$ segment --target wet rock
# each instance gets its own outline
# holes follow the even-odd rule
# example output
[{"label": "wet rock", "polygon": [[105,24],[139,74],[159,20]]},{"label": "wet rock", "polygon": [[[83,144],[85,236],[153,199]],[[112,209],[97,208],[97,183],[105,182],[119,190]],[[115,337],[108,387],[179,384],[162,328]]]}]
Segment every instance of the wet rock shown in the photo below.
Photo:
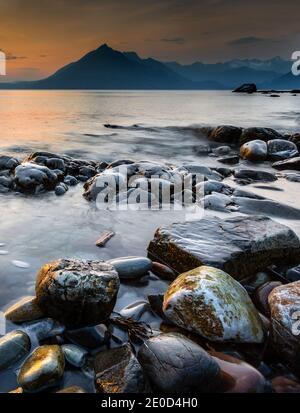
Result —
[{"label": "wet rock", "polygon": [[74,343],[92,350],[100,347],[103,345],[108,343],[110,338],[110,334],[107,328],[104,324],[100,324],[100,325],[72,330],[68,330],[65,335],[68,340]]},{"label": "wet rock", "polygon": [[297,133],[293,135],[289,138],[289,141],[294,143],[294,145],[295,143],[297,147],[300,152],[300,133]]},{"label": "wet rock", "polygon": [[285,173],[284,175],[283,173],[283,177],[289,181],[292,182],[300,182],[300,173]]},{"label": "wet rock", "polygon": [[9,156],[1,155],[0,156],[0,170],[7,170],[11,171],[15,169],[19,164],[19,161],[15,158]]},{"label": "wet rock", "polygon": [[214,149],[213,153],[217,156],[227,155],[231,153],[232,150],[230,146],[220,146],[215,149]]},{"label": "wet rock", "polygon": [[235,156],[229,156],[223,157],[219,159],[218,158],[218,162],[223,163],[229,165],[234,165],[238,164],[240,159],[239,160],[239,156],[233,155]]},{"label": "wet rock", "polygon": [[123,257],[106,261],[114,267],[118,274],[121,279],[137,279],[147,274],[151,270],[152,266],[152,261],[145,257]]},{"label": "wet rock", "polygon": [[64,180],[64,183],[69,186],[76,186],[78,184],[78,180],[74,177],[70,175],[67,175]]},{"label": "wet rock", "polygon": [[45,318],[40,320],[23,324],[21,329],[25,329],[30,335],[35,337],[39,341],[47,340],[48,339],[64,333],[66,327],[58,321],[50,318]]},{"label": "wet rock", "polygon": [[161,393],[182,393],[199,392],[204,393],[213,389],[220,370],[218,365],[215,360],[198,345],[184,336],[176,333],[167,333],[151,338],[143,344],[138,353],[138,359],[154,391]]},{"label": "wet rock", "polygon": [[290,282],[300,281],[300,265],[299,265],[296,267],[290,268],[286,273],[285,278]]},{"label": "wet rock", "polygon": [[46,190],[53,190],[58,182],[58,178],[56,174],[47,167],[31,163],[25,163],[18,166],[15,170],[15,183],[19,191],[27,193],[37,193]]},{"label": "wet rock", "polygon": [[210,352],[210,354],[218,364],[221,370],[220,375],[218,392],[227,393],[264,393],[266,389],[267,385],[265,380],[261,373],[249,364],[239,359],[223,353],[217,352]]},{"label": "wet rock", "polygon": [[36,287],[36,291],[37,303],[46,314],[61,321],[68,326],[78,327],[100,323],[108,318],[114,307],[119,287],[119,278],[117,273],[111,264],[100,261],[94,261],[70,259],[61,259],[45,265],[40,270],[37,276]]},{"label": "wet rock", "polygon": [[55,393],[87,393],[84,389],[78,386],[69,386],[71,387],[67,387],[61,390]]},{"label": "wet rock", "polygon": [[204,166],[196,164],[185,164],[180,168],[178,168],[178,171],[182,173],[200,176],[199,177],[200,179],[202,175],[204,179],[209,180],[221,181],[223,178],[221,174],[216,171],[213,171],[211,168]]},{"label": "wet rock", "polygon": [[238,206],[238,210],[242,213],[251,215],[256,214],[264,214],[270,216],[279,217],[287,219],[293,219],[300,220],[300,209],[295,208],[272,200],[266,199],[258,199],[242,197],[232,197],[232,202]]},{"label": "wet rock", "polygon": [[38,392],[50,387],[57,385],[63,375],[65,366],[65,361],[63,353],[60,347],[56,345],[47,345],[36,348],[30,356],[25,361],[22,366],[18,375],[18,382],[25,392],[33,393]]},{"label": "wet rock", "polygon": [[23,322],[36,320],[45,317],[42,311],[37,304],[35,296],[30,296],[22,299],[7,309],[4,314],[5,314],[6,319],[14,323],[23,323]]},{"label": "wet rock", "polygon": [[68,190],[68,186],[65,184],[61,182],[60,184],[55,187],[55,193],[57,196],[61,196],[65,194]]},{"label": "wet rock", "polygon": [[233,203],[232,199],[228,196],[223,194],[218,193],[214,193],[214,194],[206,196],[204,200],[204,208],[207,209],[211,209],[217,211],[229,212],[229,210],[227,210],[227,206],[228,207],[233,204]]},{"label": "wet rock", "polygon": [[286,140],[280,139],[273,139],[275,140],[268,141],[268,158],[273,161],[278,161],[287,159],[295,157],[299,155],[299,153],[296,145],[292,142]]},{"label": "wet rock", "polygon": [[0,338],[0,371],[12,365],[24,357],[29,353],[31,346],[30,338],[25,332],[16,330],[7,334]]},{"label": "wet rock", "polygon": [[173,270],[169,267],[163,264],[157,262],[153,262],[152,265],[151,269],[152,273],[159,277],[159,278],[170,281],[173,281],[176,277],[177,276]]},{"label": "wet rock", "polygon": [[111,169],[122,165],[127,165],[134,164],[135,162],[131,160],[117,160],[111,163],[107,166],[107,169]]},{"label": "wet rock", "polygon": [[6,193],[13,189],[14,189],[14,181],[12,177],[8,174],[5,173],[0,176],[0,193]]},{"label": "wet rock", "polygon": [[210,181],[201,182],[195,186],[196,190],[200,195],[209,195],[213,193],[214,192],[221,193],[226,195],[230,195],[233,193],[233,189],[228,185],[222,182],[210,180]]},{"label": "wet rock", "polygon": [[285,393],[283,394],[290,393],[296,393],[296,394],[300,393],[300,383],[292,379],[286,377],[280,376],[278,376],[271,380],[272,387],[276,394],[277,393]]},{"label": "wet rock", "polygon": [[232,170],[230,168],[222,167],[218,167],[214,169],[217,171],[215,172],[217,172],[223,176],[226,177],[228,177],[232,175]]},{"label": "wet rock", "polygon": [[94,364],[95,374],[95,385],[97,393],[143,393],[146,389],[146,381],[144,377],[143,371],[139,363],[133,353],[129,344],[128,344],[121,347],[101,352],[96,355]]},{"label": "wet rock", "polygon": [[246,143],[247,142],[255,140],[261,140],[265,142],[268,142],[269,140],[278,139],[282,139],[282,135],[273,129],[269,128],[251,127],[253,128],[248,128],[244,129],[241,135],[240,140],[240,145],[242,145]]},{"label": "wet rock", "polygon": [[150,242],[148,249],[150,257],[163,261],[178,273],[193,269],[202,265],[207,265],[222,269],[232,276],[239,280],[252,275],[274,263],[278,262],[282,263],[296,260],[299,255],[300,247],[300,242],[296,234],[289,228],[266,217],[258,216],[244,217],[240,216],[223,220],[217,217],[204,218],[198,221],[173,224],[169,226],[159,228],[156,232],[154,239]]},{"label": "wet rock", "polygon": [[150,294],[152,295],[148,295],[148,300],[150,304],[152,311],[164,320],[167,320],[164,314],[163,309],[163,305],[164,295],[160,294]]},{"label": "wet rock", "polygon": [[246,291],[241,285],[226,273],[218,269],[206,266],[202,266],[181,275],[171,284],[164,297],[163,310],[166,317],[175,324],[182,328],[200,335],[211,341],[219,341],[223,342],[228,341],[242,343],[261,343],[264,338],[261,322],[259,316]]},{"label": "wet rock", "polygon": [[81,368],[86,364],[87,360],[88,352],[85,350],[73,344],[63,344],[61,348],[65,357],[66,361],[67,361],[72,365],[76,367]]},{"label": "wet rock", "polygon": [[141,300],[130,304],[122,309],[120,312],[120,315],[126,318],[130,318],[136,320],[136,321],[140,320],[140,319],[144,313],[150,310],[150,306],[148,302],[146,301],[141,301]]},{"label": "wet rock", "polygon": [[252,83],[246,83],[233,90],[233,92],[238,93],[246,93],[250,94],[255,93],[257,92],[257,88],[256,84]]},{"label": "wet rock", "polygon": [[298,363],[299,365],[300,337],[299,333],[300,297],[300,281],[295,282],[275,288],[269,295],[268,300],[271,313],[271,321],[272,325],[271,332],[271,340],[273,347],[280,357],[288,363],[291,367],[299,372]]},{"label": "wet rock", "polygon": [[96,175],[96,171],[94,167],[92,166],[83,166],[79,168],[79,175],[86,176],[84,177],[91,178]]},{"label": "wet rock", "polygon": [[226,125],[221,125],[223,126],[219,126],[213,130],[209,136],[209,139],[217,142],[226,143],[235,143],[239,142],[240,137],[242,133],[242,129],[238,127]]},{"label": "wet rock", "polygon": [[119,173],[115,173],[111,172],[112,173],[101,173],[88,180],[84,185],[84,189],[85,191],[83,195],[87,200],[92,201],[96,201],[98,197],[101,192],[105,195],[106,193],[112,197],[113,197],[119,192],[121,187],[125,190],[120,192],[123,192],[127,190],[127,185],[125,185],[125,180],[124,176]]},{"label": "wet rock", "polygon": [[239,170],[234,171],[234,175],[235,179],[240,180],[249,180],[249,184],[252,181],[265,182],[273,182],[277,180],[277,178],[274,173],[260,170],[239,169]]},{"label": "wet rock", "polygon": [[267,317],[270,317],[270,310],[268,300],[268,298],[270,294],[274,289],[275,288],[282,285],[282,283],[278,281],[270,281],[272,282],[267,282],[260,286],[256,289],[253,295],[253,301],[256,307],[261,313]]},{"label": "wet rock", "polygon": [[261,162],[266,160],[267,158],[268,152],[268,148],[266,142],[261,140],[253,140],[255,141],[250,141],[242,145],[240,149],[240,154],[241,158],[248,160],[252,162]]},{"label": "wet rock", "polygon": [[45,165],[50,169],[56,169],[60,170],[64,172],[66,168],[64,160],[59,158],[50,158],[45,160]]},{"label": "wet rock", "polygon": [[279,170],[295,170],[300,171],[300,156],[291,159],[280,161],[273,163],[272,167]]}]

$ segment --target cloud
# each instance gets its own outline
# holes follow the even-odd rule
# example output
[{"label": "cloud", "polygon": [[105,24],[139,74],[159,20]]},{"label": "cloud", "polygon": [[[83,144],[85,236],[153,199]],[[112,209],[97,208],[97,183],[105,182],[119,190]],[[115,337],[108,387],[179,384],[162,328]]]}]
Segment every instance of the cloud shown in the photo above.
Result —
[{"label": "cloud", "polygon": [[5,53],[6,57],[6,60],[14,60],[23,59],[27,59],[27,56],[18,56],[13,54],[9,52],[5,52],[6,51],[0,48],[0,50],[4,52]]},{"label": "cloud", "polygon": [[235,39],[229,42],[228,44],[232,46],[247,46],[260,44],[265,43],[276,43],[279,41],[276,39],[270,39],[252,36],[247,36],[249,37],[243,37]]},{"label": "cloud", "polygon": [[181,44],[185,43],[185,39],[182,37],[171,37],[169,38],[161,38],[160,40],[161,42],[174,43]]}]

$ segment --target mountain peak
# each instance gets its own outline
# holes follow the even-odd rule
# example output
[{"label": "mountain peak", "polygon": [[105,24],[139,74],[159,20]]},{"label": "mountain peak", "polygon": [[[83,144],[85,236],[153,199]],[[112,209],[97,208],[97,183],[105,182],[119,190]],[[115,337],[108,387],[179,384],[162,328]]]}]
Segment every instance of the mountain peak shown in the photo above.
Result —
[{"label": "mountain peak", "polygon": [[114,50],[106,43],[102,44],[99,48],[98,46],[97,51],[103,51]]}]

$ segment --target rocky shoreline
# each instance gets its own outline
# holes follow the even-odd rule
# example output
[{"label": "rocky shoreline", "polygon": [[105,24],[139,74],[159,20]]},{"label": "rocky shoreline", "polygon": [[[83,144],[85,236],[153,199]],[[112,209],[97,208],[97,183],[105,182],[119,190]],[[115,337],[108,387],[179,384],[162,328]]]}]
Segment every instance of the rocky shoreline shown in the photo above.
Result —
[{"label": "rocky shoreline", "polygon": [[[192,177],[189,195],[204,208],[224,212],[226,217],[211,217],[159,227],[149,242],[147,257],[122,257],[106,261],[59,257],[55,261],[47,263],[37,272],[35,295],[21,299],[5,311],[6,319],[14,328],[0,338],[0,373],[13,368],[17,373],[18,386],[10,393],[35,393],[39,392],[80,393],[92,391],[74,383],[64,386],[64,378],[69,370],[78,371],[90,379],[94,393],[183,393],[228,392],[233,393],[300,392],[299,350],[300,346],[300,240],[292,229],[273,220],[270,216],[300,219],[300,210],[260,196],[244,188],[253,182],[271,184],[280,178],[300,183],[300,135],[283,135],[271,129],[261,128],[244,129],[225,125],[214,128],[201,128],[197,133],[207,140],[210,156],[218,160],[221,166],[210,168],[200,164],[166,165],[148,161],[118,160],[111,163],[87,161],[45,152],[33,153],[21,161],[9,156],[0,156],[0,195],[19,193],[32,196],[51,191],[58,196],[66,194],[68,188],[83,182],[83,197],[90,202],[96,202],[109,176],[116,185],[116,204],[128,204],[135,189],[140,188],[139,203],[162,205],[162,198],[152,199],[151,186],[154,182],[160,189],[167,188],[171,196],[171,203],[184,199],[186,189],[181,187],[178,198],[178,183]],[[114,312],[121,284],[142,283],[150,277],[167,281],[165,295],[151,294],[145,299],[130,303],[118,313]],[[148,323],[140,320],[145,313],[156,322]],[[193,182],[193,176],[202,175],[202,182]]]}]

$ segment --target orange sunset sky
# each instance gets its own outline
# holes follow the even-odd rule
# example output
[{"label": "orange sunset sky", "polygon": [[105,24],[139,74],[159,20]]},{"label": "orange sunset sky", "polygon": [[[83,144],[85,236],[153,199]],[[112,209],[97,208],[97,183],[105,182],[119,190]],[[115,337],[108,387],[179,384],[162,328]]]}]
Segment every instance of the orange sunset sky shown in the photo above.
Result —
[{"label": "orange sunset sky", "polygon": [[162,60],[176,60],[183,63],[188,63],[198,60],[205,62],[225,61],[234,58],[256,57],[265,59],[279,55],[289,59],[293,50],[300,50],[300,29],[299,25],[300,7],[300,0],[259,0],[246,1],[228,0],[160,0],[19,0],[0,0],[0,49],[6,53],[8,60],[6,80],[41,78],[50,74],[62,66],[81,57],[82,55],[104,43],[118,50],[134,50],[143,57],[149,56]]}]

